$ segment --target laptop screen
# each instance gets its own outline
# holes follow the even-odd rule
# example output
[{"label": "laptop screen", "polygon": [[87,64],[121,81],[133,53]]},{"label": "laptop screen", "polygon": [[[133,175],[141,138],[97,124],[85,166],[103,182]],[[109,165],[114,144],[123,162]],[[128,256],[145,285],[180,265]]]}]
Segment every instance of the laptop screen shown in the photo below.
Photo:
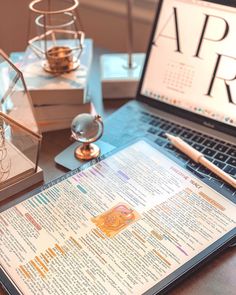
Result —
[{"label": "laptop screen", "polygon": [[189,0],[164,0],[162,5],[157,24],[152,39],[152,41],[140,91],[141,94],[152,99],[214,120],[228,125],[236,127],[236,7],[228,6],[207,1]]}]

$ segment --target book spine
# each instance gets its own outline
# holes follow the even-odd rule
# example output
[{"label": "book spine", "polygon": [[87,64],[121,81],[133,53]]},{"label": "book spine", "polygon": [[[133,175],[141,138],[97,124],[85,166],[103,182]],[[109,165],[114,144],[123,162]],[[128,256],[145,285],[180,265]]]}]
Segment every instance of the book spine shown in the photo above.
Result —
[{"label": "book spine", "polygon": [[90,111],[90,103],[84,103],[86,104],[76,105],[69,105],[49,106],[45,106],[35,107],[36,118],[38,122],[40,121],[44,121],[65,120],[74,118],[77,114],[84,113],[89,113]]}]

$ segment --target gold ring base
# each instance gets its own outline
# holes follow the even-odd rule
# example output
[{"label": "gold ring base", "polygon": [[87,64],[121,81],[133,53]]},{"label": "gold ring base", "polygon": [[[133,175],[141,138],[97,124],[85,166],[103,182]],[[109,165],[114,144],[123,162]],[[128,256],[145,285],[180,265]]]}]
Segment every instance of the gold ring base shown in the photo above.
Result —
[{"label": "gold ring base", "polygon": [[76,148],[75,151],[75,157],[80,160],[90,160],[96,158],[100,155],[100,149],[97,145],[93,144],[88,144],[90,145],[82,145]]},{"label": "gold ring base", "polygon": [[80,63],[78,61],[76,62],[72,62],[68,65],[66,67],[62,67],[60,66],[56,68],[51,68],[51,67],[48,61],[44,61],[42,67],[43,65],[43,69],[47,72],[53,74],[57,74],[68,73],[75,70],[79,67]]},{"label": "gold ring base", "polygon": [[66,46],[55,46],[53,47],[47,51],[46,55],[46,59],[43,63],[43,67],[45,71],[51,73],[56,74],[67,73],[72,71],[79,67],[79,60],[74,57],[70,48]]}]

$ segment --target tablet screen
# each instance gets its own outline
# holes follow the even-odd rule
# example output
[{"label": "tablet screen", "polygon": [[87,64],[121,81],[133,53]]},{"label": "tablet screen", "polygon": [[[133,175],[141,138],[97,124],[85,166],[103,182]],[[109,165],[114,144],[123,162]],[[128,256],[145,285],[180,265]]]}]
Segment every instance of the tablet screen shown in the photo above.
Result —
[{"label": "tablet screen", "polygon": [[170,282],[170,278],[180,267],[184,272],[188,263],[195,264],[194,260],[200,253],[210,254],[205,250],[229,234],[229,239],[235,237],[236,218],[235,213],[235,204],[212,189],[144,140],[140,140],[99,161],[87,169],[65,177],[53,185],[44,188],[25,201],[1,213],[0,218],[0,241],[1,245],[0,260],[4,272],[18,289],[20,294],[28,295],[37,294],[47,295],[52,294],[118,294],[122,295],[135,294],[153,294]]}]

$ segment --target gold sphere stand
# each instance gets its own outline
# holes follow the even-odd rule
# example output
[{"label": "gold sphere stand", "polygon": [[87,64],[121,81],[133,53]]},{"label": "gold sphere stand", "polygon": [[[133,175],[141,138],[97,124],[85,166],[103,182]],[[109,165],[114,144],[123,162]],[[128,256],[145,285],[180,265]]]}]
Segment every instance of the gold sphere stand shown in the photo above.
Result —
[{"label": "gold sphere stand", "polygon": [[85,144],[85,143],[75,149],[75,157],[80,160],[90,160],[96,158],[100,155],[100,149],[97,145],[89,143],[88,145],[87,143]]}]

